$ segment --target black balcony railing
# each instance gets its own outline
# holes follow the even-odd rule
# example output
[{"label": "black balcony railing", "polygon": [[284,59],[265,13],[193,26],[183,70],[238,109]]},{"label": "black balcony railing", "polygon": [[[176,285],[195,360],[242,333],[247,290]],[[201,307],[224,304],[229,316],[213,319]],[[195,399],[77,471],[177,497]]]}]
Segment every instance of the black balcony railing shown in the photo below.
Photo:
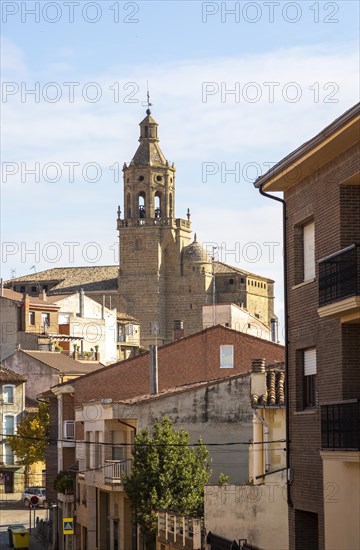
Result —
[{"label": "black balcony railing", "polygon": [[360,248],[359,244],[354,244],[338,252],[319,261],[319,307],[321,307],[349,297],[359,295],[360,288]]},{"label": "black balcony railing", "polygon": [[321,407],[321,423],[322,449],[337,449],[360,450],[360,400],[357,401],[323,405]]}]

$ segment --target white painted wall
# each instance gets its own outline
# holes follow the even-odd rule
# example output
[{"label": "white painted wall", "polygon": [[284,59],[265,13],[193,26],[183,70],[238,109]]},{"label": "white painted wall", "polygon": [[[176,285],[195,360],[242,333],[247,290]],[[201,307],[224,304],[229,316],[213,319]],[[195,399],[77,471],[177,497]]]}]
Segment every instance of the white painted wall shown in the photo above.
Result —
[{"label": "white painted wall", "polygon": [[204,305],[202,309],[203,311],[203,329],[220,324],[226,326],[232,329],[252,335],[266,340],[271,342],[271,330],[263,323],[258,319],[252,315],[246,310],[235,304],[216,304],[215,306],[211,305]]}]

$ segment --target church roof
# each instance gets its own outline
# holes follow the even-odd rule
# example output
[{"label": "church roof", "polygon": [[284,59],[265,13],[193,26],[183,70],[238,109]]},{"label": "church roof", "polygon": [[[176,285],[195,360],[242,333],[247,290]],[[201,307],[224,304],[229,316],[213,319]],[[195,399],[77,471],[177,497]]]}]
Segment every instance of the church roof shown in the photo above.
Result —
[{"label": "church roof", "polygon": [[160,148],[157,142],[146,141],[142,141],[139,146],[130,164],[130,165],[141,166],[166,166],[167,162],[165,157]]},{"label": "church roof", "polygon": [[220,274],[238,274],[251,277],[265,281],[271,283],[275,282],[272,279],[247,271],[241,268],[239,268],[223,263],[224,262],[214,261],[214,269],[215,275]]},{"label": "church roof", "polygon": [[85,292],[90,291],[96,291],[117,290],[118,286],[118,266],[92,266],[90,267],[77,267],[55,268],[50,269],[40,272],[26,275],[9,280],[5,283],[8,287],[14,283],[25,282],[30,284],[33,282],[52,282],[56,285],[47,293],[52,294],[61,293],[62,294],[69,293],[73,293],[82,287]]},{"label": "church roof", "polygon": [[190,261],[202,262],[211,263],[211,259],[206,250],[197,240],[195,235],[194,241],[190,244],[183,248],[182,255],[183,253],[183,259],[186,259]]}]

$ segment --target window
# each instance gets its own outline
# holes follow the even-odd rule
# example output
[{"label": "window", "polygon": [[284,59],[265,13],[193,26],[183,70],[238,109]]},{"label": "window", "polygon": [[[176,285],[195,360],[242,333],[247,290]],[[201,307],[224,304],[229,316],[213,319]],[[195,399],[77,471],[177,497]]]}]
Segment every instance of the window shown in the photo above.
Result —
[{"label": "window", "polygon": [[35,313],[34,311],[30,311],[29,314],[29,325],[33,325],[34,327],[35,323]]},{"label": "window", "polygon": [[5,403],[14,403],[14,390],[15,386],[11,385],[5,385],[7,386],[3,386],[3,390],[4,400]]},{"label": "window", "polygon": [[25,292],[25,286],[21,286],[20,288],[20,292],[23,293]]},{"label": "window", "polygon": [[4,431],[5,435],[14,435],[15,431],[15,417],[12,415],[5,415],[4,418]]},{"label": "window", "polygon": [[306,281],[315,278],[315,228],[314,221],[303,226],[303,280]]},{"label": "window", "polygon": [[220,368],[233,368],[234,366],[234,360],[233,345],[221,345],[220,348]]},{"label": "window", "polygon": [[34,293],[38,292],[37,291],[37,287],[36,286],[32,286],[31,288],[31,292]]},{"label": "window", "polygon": [[316,373],[317,369],[316,360],[316,348],[311,348],[303,351],[303,407],[305,408],[316,407]]},{"label": "window", "polygon": [[41,316],[41,323],[44,330],[45,332],[50,323],[50,314],[48,313],[42,313]]},{"label": "window", "polygon": [[232,279],[229,279],[229,284],[232,285],[234,284],[234,279],[230,278]]}]

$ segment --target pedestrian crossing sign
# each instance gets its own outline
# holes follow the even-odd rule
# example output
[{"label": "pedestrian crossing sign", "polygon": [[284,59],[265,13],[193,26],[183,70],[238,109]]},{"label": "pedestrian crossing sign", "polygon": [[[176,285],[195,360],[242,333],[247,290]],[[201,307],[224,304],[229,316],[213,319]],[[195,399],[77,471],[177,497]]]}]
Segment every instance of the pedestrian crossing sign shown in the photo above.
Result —
[{"label": "pedestrian crossing sign", "polygon": [[70,535],[74,534],[74,519],[72,518],[63,518],[63,534],[66,535]]}]

